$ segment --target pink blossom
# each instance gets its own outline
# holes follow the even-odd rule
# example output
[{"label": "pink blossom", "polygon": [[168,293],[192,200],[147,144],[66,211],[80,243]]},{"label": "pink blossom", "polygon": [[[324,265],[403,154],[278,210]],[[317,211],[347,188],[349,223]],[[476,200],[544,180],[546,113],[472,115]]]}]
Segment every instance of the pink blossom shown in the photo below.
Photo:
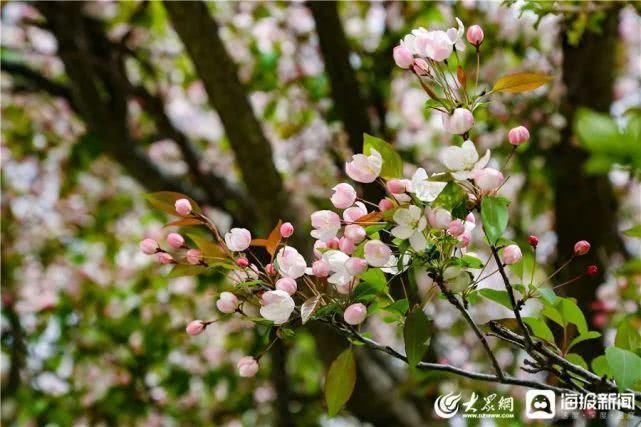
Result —
[{"label": "pink blossom", "polygon": [[247,378],[255,376],[259,369],[258,363],[256,359],[250,356],[245,356],[240,358],[237,364],[238,372],[239,372],[239,376]]},{"label": "pink blossom", "polygon": [[389,247],[379,240],[370,240],[365,244],[364,248],[365,258],[369,264],[374,267],[381,267],[386,266],[389,260],[392,255],[392,251]]},{"label": "pink blossom", "polygon": [[589,242],[585,240],[581,240],[581,241],[576,242],[574,248],[574,255],[579,256],[580,256],[584,255],[588,253],[591,247],[590,243]]},{"label": "pink blossom", "polygon": [[379,201],[378,206],[381,212],[384,212],[393,208],[394,207],[394,203],[388,199],[386,198],[384,198]]},{"label": "pink blossom", "polygon": [[226,233],[224,238],[227,246],[231,251],[238,252],[246,250],[250,246],[252,238],[250,231],[244,228],[233,228],[227,233]]},{"label": "pink blossom", "polygon": [[441,229],[447,229],[452,220],[451,213],[445,209],[440,207],[432,208],[427,207],[426,210],[426,215],[429,223],[432,228]]},{"label": "pink blossom", "polygon": [[197,265],[201,263],[202,259],[202,254],[200,250],[196,249],[189,249],[186,253],[186,259],[187,263],[193,265]]},{"label": "pink blossom", "polygon": [[289,222],[286,222],[281,225],[280,229],[280,233],[283,238],[289,238],[294,233],[294,229],[293,225]]},{"label": "pink blossom", "polygon": [[265,272],[269,275],[275,275],[276,273],[276,269],[273,263],[270,263],[265,266]]},{"label": "pink blossom", "polygon": [[296,293],[297,289],[297,284],[295,280],[289,277],[283,277],[277,281],[275,285],[277,290],[281,290],[288,293],[290,295],[292,295]]},{"label": "pink blossom", "polygon": [[157,255],[157,259],[160,264],[169,264],[174,262],[174,261],[173,257],[169,254],[165,252],[159,252]]},{"label": "pink blossom", "polygon": [[187,334],[191,336],[195,336],[201,334],[204,330],[206,326],[205,325],[202,320],[193,320],[187,325],[186,330]]},{"label": "pink blossom", "polygon": [[407,191],[407,180],[393,179],[388,181],[387,180],[386,186],[389,192],[393,194],[399,194],[403,193]]},{"label": "pink blossom", "polygon": [[142,240],[139,245],[141,250],[144,254],[150,255],[154,254],[160,250],[158,242],[156,240],[149,238],[145,238],[147,239]]},{"label": "pink blossom", "polygon": [[363,322],[367,316],[367,308],[361,303],[356,303],[347,307],[344,313],[344,318],[345,322],[351,325],[357,325]]},{"label": "pink blossom", "polygon": [[239,305],[239,301],[237,297],[233,293],[229,292],[222,292],[219,297],[216,303],[218,310],[222,312],[227,314],[234,313],[237,309]]},{"label": "pink blossom", "polygon": [[504,181],[504,177],[501,172],[495,169],[491,168],[486,168],[474,171],[472,176],[477,186],[481,191],[484,194],[490,193],[495,191],[501,186]]},{"label": "pink blossom", "polygon": [[244,268],[248,267],[250,263],[248,259],[245,257],[238,257],[235,262],[239,267]]},{"label": "pink blossom", "polygon": [[192,208],[191,204],[189,200],[182,198],[184,199],[180,199],[176,200],[175,205],[175,209],[178,214],[182,216],[186,216],[190,214],[192,212]]},{"label": "pink blossom", "polygon": [[355,248],[355,242],[350,239],[346,237],[342,237],[339,242],[339,249],[343,252],[347,254],[351,254],[354,250]]},{"label": "pink blossom", "polygon": [[368,267],[367,261],[365,259],[356,257],[350,257],[345,263],[345,267],[348,273],[354,276],[356,276],[364,272]]},{"label": "pink blossom", "polygon": [[469,43],[475,46],[480,46],[484,39],[484,33],[482,29],[479,25],[471,25],[468,29],[466,36]]},{"label": "pink blossom", "polygon": [[327,248],[332,249],[338,249],[340,244],[340,240],[336,237],[334,237],[328,241],[327,244]]},{"label": "pink blossom", "polygon": [[414,62],[413,69],[415,73],[421,76],[426,76],[430,74],[430,71],[428,63],[423,59],[421,58],[417,58]]},{"label": "pink blossom", "polygon": [[345,209],[353,205],[356,199],[357,195],[355,189],[349,184],[345,183],[341,183],[332,188],[334,193],[330,199],[332,203],[336,208],[341,209]]},{"label": "pink blossom", "polygon": [[294,248],[289,246],[287,246],[280,249],[276,256],[276,263],[279,271],[283,276],[295,279],[304,275],[307,267],[306,262],[302,255]]},{"label": "pink blossom", "polygon": [[463,221],[459,219],[454,219],[456,220],[451,221],[447,229],[448,233],[453,236],[456,237],[460,235],[465,231],[465,227]]},{"label": "pink blossom", "polygon": [[343,211],[343,220],[348,223],[352,223],[357,221],[360,218],[368,214],[367,209],[364,203],[357,201],[355,205]]},{"label": "pink blossom", "polygon": [[370,155],[358,154],[352,156],[352,161],[346,163],[346,172],[349,177],[358,182],[365,183],[370,183],[376,180],[380,173],[382,168],[382,158],[378,151],[372,149]]},{"label": "pink blossom", "polygon": [[452,41],[445,31],[427,31],[423,30],[416,33],[416,46],[418,50],[423,55],[435,61],[440,62],[448,58],[452,54],[454,45]]},{"label": "pink blossom", "polygon": [[520,145],[524,143],[529,139],[530,135],[528,129],[524,126],[519,126],[511,129],[508,133],[508,139],[510,144],[516,146]]},{"label": "pink blossom", "polygon": [[315,276],[321,278],[327,277],[329,275],[330,269],[329,265],[323,260],[318,260],[312,263],[312,271],[314,275]]},{"label": "pink blossom", "polygon": [[185,242],[184,238],[179,234],[177,233],[170,233],[167,237],[167,242],[169,246],[175,249],[180,249],[178,248],[184,247],[183,246]]},{"label": "pink blossom", "polygon": [[520,247],[512,243],[503,249],[503,261],[506,265],[510,265],[519,262],[522,258],[522,253]]},{"label": "pink blossom", "polygon": [[393,57],[396,64],[398,67],[405,69],[409,68],[413,62],[413,56],[410,50],[403,46],[400,45],[393,48]]},{"label": "pink blossom", "polygon": [[261,301],[263,305],[260,309],[260,313],[263,318],[273,321],[277,326],[288,321],[295,307],[295,303],[291,297],[287,292],[280,290],[275,290],[273,291],[268,291],[263,294]]},{"label": "pink blossom", "polygon": [[451,115],[444,113],[442,115],[443,128],[449,133],[457,135],[461,135],[469,131],[474,124],[474,118],[472,113],[468,110],[464,108],[456,108]]},{"label": "pink blossom", "polygon": [[337,232],[341,227],[340,217],[335,212],[327,210],[320,210],[322,211],[317,211],[311,214],[311,224],[314,229],[310,233],[312,237],[322,241],[327,242],[336,236]]},{"label": "pink blossom", "polygon": [[468,246],[471,242],[472,238],[471,232],[470,231],[466,231],[457,237],[457,239],[459,242],[459,246],[464,248]]},{"label": "pink blossom", "polygon": [[326,243],[320,240],[316,240],[314,243],[313,248],[314,255],[318,258],[322,258],[322,254],[321,249],[327,249],[328,247]]},{"label": "pink blossom", "polygon": [[365,229],[361,226],[357,224],[350,224],[345,227],[344,232],[344,236],[350,239],[356,244],[360,243],[366,237],[366,233]]}]

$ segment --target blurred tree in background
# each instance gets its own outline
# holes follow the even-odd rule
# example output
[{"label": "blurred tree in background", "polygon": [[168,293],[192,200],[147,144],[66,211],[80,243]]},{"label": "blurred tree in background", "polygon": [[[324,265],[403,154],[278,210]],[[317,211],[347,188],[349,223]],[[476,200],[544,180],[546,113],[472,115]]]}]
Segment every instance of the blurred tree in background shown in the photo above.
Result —
[{"label": "blurred tree in background", "polygon": [[[363,131],[389,139],[408,161],[434,166],[444,140],[439,116],[424,108],[425,95],[410,76],[395,68],[391,53],[401,36],[416,26],[447,26],[458,15],[466,25],[481,24],[486,32],[482,78],[491,83],[507,69],[540,70],[556,77],[547,91],[502,98],[481,114],[488,128],[475,142],[507,157],[506,129],[525,122],[532,133],[531,143],[521,149],[505,191],[519,202],[511,213],[511,238],[524,243],[529,233],[541,236],[537,259],[550,271],[565,261],[577,239],[590,239],[595,250],[565,273],[569,279],[593,263],[604,267],[596,277],[563,288],[590,316],[592,328],[611,332],[623,321],[640,326],[641,261],[639,240],[621,232],[641,223],[640,151],[641,23],[637,3],[530,2],[501,4],[493,2],[216,3],[143,2],[2,3],[2,421],[8,425],[315,425],[326,423],[321,392],[322,373],[344,346],[343,340],[318,324],[272,347],[266,367],[255,380],[239,380],[233,369],[243,347],[249,352],[265,347],[252,327],[237,319],[218,324],[208,334],[189,340],[183,328],[191,318],[215,318],[214,298],[226,284],[222,276],[166,278],[152,274],[155,268],[137,249],[144,230],[155,229],[159,241],[166,233],[163,217],[147,208],[143,195],[146,191],[171,190],[191,195],[210,212],[222,229],[239,224],[263,236],[280,217],[306,230],[309,211],[328,206],[326,190],[342,178],[342,163],[353,152],[361,152]],[[404,369],[381,355],[359,350],[358,388],[348,406],[347,422],[405,426],[426,425],[432,417],[431,398],[453,387],[476,389],[491,387],[431,372],[408,378]],[[428,357],[468,366],[483,356],[461,323],[437,301],[430,303],[437,331]],[[382,318],[370,320],[369,329],[379,340],[395,346],[401,338]],[[598,350],[593,340],[579,352],[589,360]],[[507,350],[499,355],[507,365],[516,357]],[[473,68],[474,52],[467,50],[463,60]],[[378,190],[367,187],[362,192],[375,199]],[[302,236],[297,246],[311,247]]]}]

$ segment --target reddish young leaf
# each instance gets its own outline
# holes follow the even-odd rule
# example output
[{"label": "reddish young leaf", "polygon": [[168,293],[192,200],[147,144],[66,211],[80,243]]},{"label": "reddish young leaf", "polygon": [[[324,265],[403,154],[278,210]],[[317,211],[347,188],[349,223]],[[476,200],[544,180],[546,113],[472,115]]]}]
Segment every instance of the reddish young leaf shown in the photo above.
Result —
[{"label": "reddish young leaf", "polygon": [[200,219],[196,218],[184,218],[179,220],[173,221],[165,225],[164,227],[177,226],[201,225],[205,225]]},{"label": "reddish young leaf", "polygon": [[266,251],[273,257],[281,241],[280,228],[282,224],[282,220],[279,220],[278,222],[267,238],[268,239],[255,239],[251,241],[251,246],[260,246],[265,247]]},{"label": "reddish young leaf", "polygon": [[354,222],[357,224],[367,224],[380,221],[383,217],[383,212],[379,211],[374,211],[359,218]]}]

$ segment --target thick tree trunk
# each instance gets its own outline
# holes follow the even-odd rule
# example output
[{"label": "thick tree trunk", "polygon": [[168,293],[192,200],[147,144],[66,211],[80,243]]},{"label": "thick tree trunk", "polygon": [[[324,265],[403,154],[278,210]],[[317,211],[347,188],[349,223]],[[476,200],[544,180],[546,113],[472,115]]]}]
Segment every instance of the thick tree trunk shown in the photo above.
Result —
[{"label": "thick tree trunk", "polygon": [[[595,299],[596,288],[605,280],[604,270],[608,267],[609,256],[621,250],[616,221],[617,203],[612,187],[607,176],[586,176],[583,167],[588,155],[578,144],[572,131],[576,112],[579,108],[584,107],[607,113],[612,102],[617,34],[618,7],[609,9],[602,33],[586,32],[577,46],[572,46],[565,36],[562,41],[564,59],[563,66],[563,82],[567,90],[560,109],[567,122],[561,134],[561,142],[549,152],[548,160],[554,168],[555,217],[558,240],[557,245],[558,258],[557,265],[563,262],[572,254],[574,242],[584,239],[591,242],[592,250],[588,255],[577,258],[558,278],[559,284],[585,271],[589,264],[600,265],[600,273],[594,277],[586,277],[579,282],[561,288],[564,293],[577,299],[578,305],[590,319],[592,312],[590,305]],[[576,348],[589,361],[603,351],[603,347],[591,340]]]}]

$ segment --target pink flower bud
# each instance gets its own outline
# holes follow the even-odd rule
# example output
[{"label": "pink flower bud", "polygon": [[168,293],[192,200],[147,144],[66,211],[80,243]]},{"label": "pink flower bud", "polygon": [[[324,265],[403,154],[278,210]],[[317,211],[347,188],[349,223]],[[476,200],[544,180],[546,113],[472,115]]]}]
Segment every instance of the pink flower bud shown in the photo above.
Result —
[{"label": "pink flower bud", "polygon": [[276,289],[281,290],[291,295],[295,294],[297,290],[297,284],[295,280],[291,278],[287,277],[285,277],[278,280],[275,285]]},{"label": "pink flower bud", "polygon": [[196,249],[189,249],[186,254],[186,259],[189,264],[193,265],[197,265],[201,263],[202,259],[202,254],[200,250]]},{"label": "pink flower bud", "polygon": [[589,265],[586,270],[586,274],[589,276],[593,277],[597,275],[599,271],[598,267],[595,265]]},{"label": "pink flower bud", "polygon": [[191,336],[195,336],[200,334],[205,330],[206,326],[201,320],[193,320],[187,325],[186,330],[187,334]]},{"label": "pink flower bud", "polygon": [[242,267],[240,268],[245,268],[249,266],[249,260],[245,257],[238,257],[235,262],[237,266]]},{"label": "pink flower bud", "polygon": [[182,216],[186,216],[190,214],[192,212],[192,208],[191,204],[189,200],[182,198],[184,199],[180,199],[176,200],[175,204],[175,208],[177,213]]},{"label": "pink flower bud", "polygon": [[519,262],[522,258],[522,253],[520,249],[517,245],[513,244],[509,245],[503,249],[503,261],[506,265],[510,265]]},{"label": "pink flower bud", "polygon": [[391,249],[385,244],[379,240],[370,240],[365,244],[364,248],[364,252],[365,258],[369,265],[376,267],[381,267],[386,266],[390,258],[393,254]]},{"label": "pink flower bud", "polygon": [[455,219],[450,222],[448,226],[447,230],[449,234],[456,237],[464,233],[465,229],[464,222],[459,219]]},{"label": "pink flower bud", "polygon": [[167,237],[167,242],[169,246],[175,249],[180,249],[178,248],[184,247],[183,246],[185,242],[184,238],[179,234],[177,233],[170,233]]},{"label": "pink flower bud", "polygon": [[355,246],[354,242],[350,239],[345,237],[342,237],[339,242],[339,249],[343,252],[349,255],[350,254],[354,251],[355,247]]},{"label": "pink flower bud", "polygon": [[265,266],[265,270],[268,275],[274,275],[276,274],[276,270],[273,264],[271,263],[270,263]]},{"label": "pink flower bud", "polygon": [[320,249],[328,249],[328,247],[326,243],[320,240],[316,240],[314,243],[313,248],[314,255],[318,258],[322,258],[323,253]]},{"label": "pink flower bud", "polygon": [[394,206],[394,204],[388,199],[384,198],[379,201],[378,206],[381,212],[384,212],[393,208]]},{"label": "pink flower bud", "polygon": [[468,110],[464,108],[456,108],[451,115],[443,113],[442,118],[444,129],[449,133],[457,135],[461,135],[469,131],[474,124],[474,118],[472,113]]},{"label": "pink flower bud", "polygon": [[368,267],[367,261],[365,259],[356,257],[350,257],[345,263],[345,268],[350,275],[356,276],[366,271]]},{"label": "pink flower bud", "polygon": [[332,249],[338,249],[339,247],[339,239],[336,237],[334,237],[327,242],[327,248]]},{"label": "pink flower bud", "polygon": [[239,373],[240,377],[251,377],[255,376],[258,371],[259,367],[257,360],[250,356],[244,356],[238,361],[237,366]]},{"label": "pink flower bud", "polygon": [[330,271],[330,267],[328,263],[323,260],[318,260],[312,263],[312,271],[314,275],[315,276],[321,278],[327,277],[328,276]]},{"label": "pink flower bud", "polygon": [[459,242],[459,246],[464,248],[468,246],[471,242],[472,238],[471,232],[467,231],[465,231],[465,232],[458,236],[457,239]]},{"label": "pink flower bud", "polygon": [[294,233],[294,229],[293,225],[289,222],[286,222],[281,225],[280,229],[280,233],[283,238],[289,238]]},{"label": "pink flower bud", "polygon": [[348,223],[352,223],[357,221],[360,218],[364,216],[368,213],[365,205],[361,202],[357,202],[357,204],[343,211],[343,220]]},{"label": "pink flower bud", "polygon": [[405,69],[409,68],[413,63],[414,59],[411,51],[407,48],[400,45],[393,48],[393,57],[396,64],[398,67]]},{"label": "pink flower bud", "polygon": [[579,256],[580,256],[584,255],[588,253],[591,247],[591,246],[589,242],[585,240],[581,240],[576,243],[574,247],[574,255]]},{"label": "pink flower bud", "polygon": [[530,235],[528,238],[528,242],[532,247],[536,248],[538,245],[539,241],[538,237],[534,235]]},{"label": "pink flower bud", "polygon": [[157,259],[160,264],[169,264],[174,262],[173,257],[169,254],[165,252],[159,252],[157,255]]},{"label": "pink flower bud", "polygon": [[403,180],[395,179],[394,179],[387,181],[386,186],[389,192],[393,194],[398,194],[405,193],[406,191],[406,184]]},{"label": "pink flower bud", "polygon": [[484,33],[482,29],[479,25],[471,25],[468,29],[466,36],[469,43],[475,46],[480,46],[484,39]]},{"label": "pink flower bud", "polygon": [[424,59],[418,58],[414,61],[413,69],[415,73],[421,76],[426,76],[430,74],[429,65]]},{"label": "pink flower bud", "polygon": [[354,188],[349,184],[345,183],[341,183],[332,188],[334,192],[330,199],[335,208],[344,209],[348,208],[354,204],[356,200],[357,194]]},{"label": "pink flower bud", "polygon": [[344,318],[345,322],[351,325],[357,325],[363,322],[367,316],[367,308],[361,303],[356,303],[347,307],[344,313]]},{"label": "pink flower bud", "polygon": [[519,126],[511,129],[508,133],[508,139],[511,144],[516,146],[520,145],[524,143],[528,140],[530,136],[529,132],[527,128],[523,126]]},{"label": "pink flower bud", "polygon": [[344,236],[350,239],[356,244],[360,243],[366,237],[366,233],[365,229],[361,226],[356,224],[351,224],[346,226],[344,232]]},{"label": "pink flower bud", "polygon": [[473,171],[473,178],[477,186],[483,194],[487,194],[496,191],[502,184],[504,180],[503,174],[499,171],[495,169],[491,168],[485,168],[479,170]]},{"label": "pink flower bud", "polygon": [[218,310],[222,312],[227,314],[234,313],[237,309],[239,305],[239,301],[237,297],[233,293],[229,292],[222,292],[219,297],[216,303]]},{"label": "pink flower bud", "polygon": [[156,240],[148,238],[146,238],[140,242],[140,248],[143,253],[149,255],[155,254],[160,249],[158,244]]}]

